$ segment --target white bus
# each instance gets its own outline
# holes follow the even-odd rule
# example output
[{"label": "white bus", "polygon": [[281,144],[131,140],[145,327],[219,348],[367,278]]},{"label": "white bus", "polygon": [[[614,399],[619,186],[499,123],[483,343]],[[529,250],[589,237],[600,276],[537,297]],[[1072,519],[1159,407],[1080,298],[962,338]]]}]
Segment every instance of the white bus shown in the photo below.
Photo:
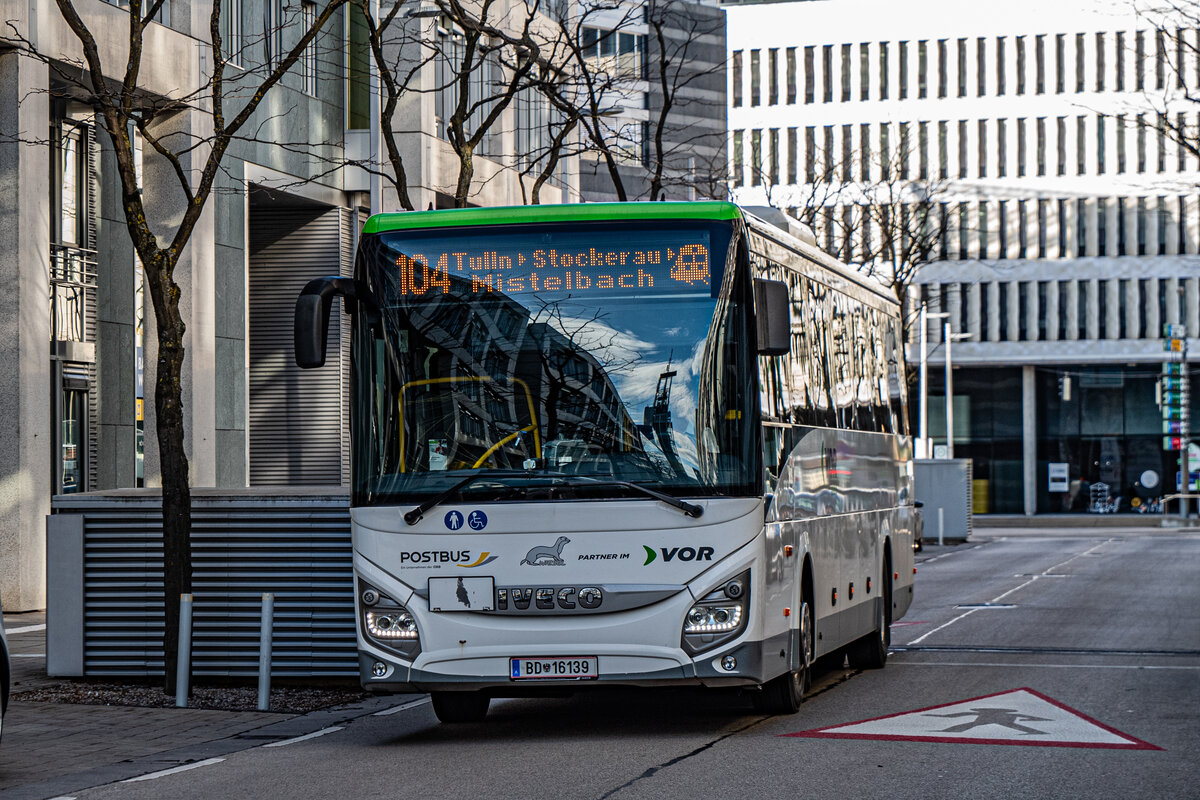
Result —
[{"label": "white bus", "polygon": [[330,307],[339,294],[353,317],[351,356],[352,530],[361,682],[371,692],[427,691],[442,722],[481,720],[492,697],[608,685],[746,687],[765,712],[796,712],[815,658],[844,651],[858,667],[881,667],[887,656],[890,625],[912,602],[914,511],[900,319],[895,298],[798,237],[726,202],[665,202],[452,210],[376,215],[365,225],[353,276],[312,280],[296,303],[296,359],[303,368],[323,365]]}]

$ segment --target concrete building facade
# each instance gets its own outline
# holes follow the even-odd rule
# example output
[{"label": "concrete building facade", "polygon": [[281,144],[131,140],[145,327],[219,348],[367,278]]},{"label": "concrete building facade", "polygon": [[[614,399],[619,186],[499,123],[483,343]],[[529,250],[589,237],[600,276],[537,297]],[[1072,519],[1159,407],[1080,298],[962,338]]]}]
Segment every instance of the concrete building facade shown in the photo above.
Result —
[{"label": "concrete building facade", "polygon": [[[1156,395],[1163,355],[1163,324],[1183,324],[1192,354],[1200,342],[1200,161],[1171,130],[1196,140],[1200,108],[1185,96],[1200,84],[1200,35],[1196,18],[1144,16],[1122,0],[1050,5],[1023,0],[986,7],[936,0],[900,4],[862,0],[728,5],[731,178],[737,200],[786,207],[812,223],[822,244],[848,262],[862,261],[875,236],[852,192],[823,193],[817,184],[878,185],[885,163],[904,184],[929,196],[940,235],[931,259],[908,288],[910,308],[946,315],[953,334],[953,455],[974,459],[975,511],[987,513],[1162,512],[1164,498],[1182,487],[1176,451],[1164,450],[1162,418]],[[929,324],[929,421],[934,444],[945,443],[942,319]],[[910,361],[917,361],[917,325],[910,327]]]}]

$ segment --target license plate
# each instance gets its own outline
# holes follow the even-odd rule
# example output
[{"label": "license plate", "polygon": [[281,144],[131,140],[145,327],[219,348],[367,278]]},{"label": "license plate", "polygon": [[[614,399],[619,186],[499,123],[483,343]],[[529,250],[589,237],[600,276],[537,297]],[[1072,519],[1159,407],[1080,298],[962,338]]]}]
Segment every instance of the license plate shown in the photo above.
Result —
[{"label": "license plate", "polygon": [[593,656],[584,657],[572,656],[571,657],[535,658],[523,657],[510,659],[511,676],[512,680],[582,680],[598,678],[598,658]]},{"label": "license plate", "polygon": [[494,611],[494,577],[471,576],[452,578],[428,578],[429,605],[432,611]]}]

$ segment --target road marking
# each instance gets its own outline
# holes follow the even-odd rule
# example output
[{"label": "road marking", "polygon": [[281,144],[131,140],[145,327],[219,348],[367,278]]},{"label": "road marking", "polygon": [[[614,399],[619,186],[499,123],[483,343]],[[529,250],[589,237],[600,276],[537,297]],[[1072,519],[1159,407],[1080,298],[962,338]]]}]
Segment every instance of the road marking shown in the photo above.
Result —
[{"label": "road marking", "polygon": [[1170,665],[1115,665],[1085,664],[1041,664],[1019,663],[981,662],[939,662],[901,661],[893,659],[887,663],[902,666],[996,667],[1003,667],[1027,669],[1046,668],[1081,669],[1115,669],[1138,670],[1171,670],[1200,671],[1200,666]]},{"label": "road marking", "polygon": [[1159,747],[1123,733],[1030,688],[1021,688],[994,694],[856,722],[788,734],[783,736],[814,738],[855,739],[946,743],[1037,746],[1135,750],[1162,750]]},{"label": "road marking", "polygon": [[285,746],[319,737],[331,733],[342,730],[343,726],[334,726],[294,738],[266,744],[261,746],[269,748]]},{"label": "road marking", "polygon": [[425,697],[420,699],[373,713],[372,716],[386,716],[395,714],[399,712],[427,704],[431,701],[429,697]]},{"label": "road marking", "polygon": [[[962,614],[931,630],[914,640],[907,645],[915,645],[936,633],[948,627],[978,611],[980,607],[975,607],[967,610]],[[1053,574],[1059,568],[1082,556],[1089,555],[1095,550],[1116,540],[1110,538],[1090,548],[1044,570],[1041,575]],[[996,604],[1008,596],[1031,584],[1037,580],[1039,576],[1035,576],[1015,587],[988,601],[988,604]]]},{"label": "road marking", "polygon": [[198,768],[223,762],[225,758],[212,758],[208,759],[132,778],[121,781],[122,783],[148,781],[171,775],[189,771]]},{"label": "road marking", "polygon": [[10,635],[41,631],[46,630],[46,624],[42,624],[32,625],[9,629],[6,629],[6,634]]}]

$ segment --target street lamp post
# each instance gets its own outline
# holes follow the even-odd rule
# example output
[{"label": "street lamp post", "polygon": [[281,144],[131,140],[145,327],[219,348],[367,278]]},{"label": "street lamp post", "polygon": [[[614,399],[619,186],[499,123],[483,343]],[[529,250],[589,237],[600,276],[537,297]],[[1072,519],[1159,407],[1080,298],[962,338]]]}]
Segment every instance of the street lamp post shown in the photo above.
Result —
[{"label": "street lamp post", "polygon": [[952,332],[949,312],[928,312],[926,304],[922,303],[920,317],[919,422],[919,435],[923,457],[932,457],[928,436],[927,360],[928,356],[927,329],[927,320],[933,318],[943,319],[943,341],[946,353],[945,364],[945,418],[947,445],[947,458],[953,458],[953,384],[951,343],[955,339],[969,338],[970,334],[965,332],[957,333]]}]

